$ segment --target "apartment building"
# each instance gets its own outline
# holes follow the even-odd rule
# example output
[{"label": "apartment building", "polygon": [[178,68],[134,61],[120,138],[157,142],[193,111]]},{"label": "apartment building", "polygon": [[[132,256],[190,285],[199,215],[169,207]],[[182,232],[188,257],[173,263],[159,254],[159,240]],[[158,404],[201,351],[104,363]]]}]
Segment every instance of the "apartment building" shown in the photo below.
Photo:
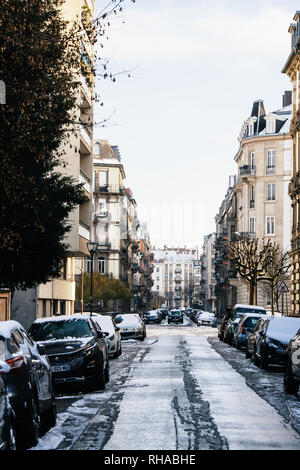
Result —
[{"label": "apartment building", "polygon": [[291,81],[292,87],[292,115],[289,129],[292,142],[292,165],[291,180],[288,188],[290,199],[292,215],[291,246],[290,256],[291,264],[291,313],[295,315],[300,315],[300,182],[299,178],[300,172],[300,147],[299,143],[300,133],[300,63],[300,54],[299,50],[300,38],[300,11],[296,11],[293,20],[294,22],[290,24],[289,31],[291,38],[291,51],[283,68],[282,72],[288,75]]},{"label": "apartment building", "polygon": [[191,305],[194,295],[194,261],[198,258],[197,249],[181,248],[167,248],[165,245],[164,249],[153,249],[153,268],[152,279],[153,283],[152,290],[165,299],[170,308]]},{"label": "apartment building", "polygon": [[235,186],[237,181],[236,175],[231,175],[229,178],[229,185],[225,197],[220,206],[219,211],[215,218],[216,226],[215,254],[212,260],[215,268],[215,273],[216,283],[215,287],[216,303],[216,312],[219,314],[223,313],[228,306],[233,306],[236,302],[236,282],[237,276],[231,262],[227,260],[225,245],[227,241],[235,241],[236,238],[235,233],[237,229],[237,194]]},{"label": "apartment building", "polygon": [[217,304],[216,291],[216,279],[215,262],[214,264],[215,256],[215,252],[216,234],[212,232],[211,234],[204,236],[204,241],[202,249],[202,255],[200,256],[201,268],[201,292],[200,296],[202,304],[204,310],[216,313]]},{"label": "apartment building", "polygon": [[[112,146],[105,140],[96,140],[94,147],[94,155],[93,166],[94,170],[93,181],[93,223],[92,240],[98,243],[98,251],[94,261],[94,270],[111,277],[115,279],[124,279],[127,275],[127,259],[124,263],[123,251],[123,238],[124,234],[122,231],[123,205],[123,201],[125,193],[124,182],[125,177],[126,177],[119,150],[117,146]],[[91,270],[90,259],[87,259],[86,272]]]},{"label": "apartment building", "polygon": [[82,183],[87,199],[84,203],[76,207],[69,217],[68,222],[72,227],[66,238],[66,242],[69,246],[67,258],[64,262],[60,278],[51,280],[47,283],[28,290],[15,292],[12,300],[11,317],[19,321],[27,328],[34,319],[55,314],[70,314],[74,313],[75,291],[75,257],[88,257],[87,242],[91,239],[92,233],[92,180],[93,158],[94,80],[92,71],[94,60],[94,50],[85,29],[86,25],[94,18],[94,0],[67,0],[63,6],[63,15],[69,22],[79,21],[82,27],[81,49],[77,53],[81,55],[81,70],[78,77],[81,83],[78,95],[78,105],[75,111],[78,121],[78,128],[73,130],[71,137],[67,143],[63,145],[65,167],[60,168],[61,173],[74,178],[77,183]]},{"label": "apartment building", "polygon": [[[283,96],[282,108],[266,113],[262,99],[254,101],[250,117],[244,122],[239,137],[240,146],[234,159],[238,167],[238,174],[233,190],[236,195],[236,218],[229,229],[232,233],[234,229],[242,236],[249,236],[259,239],[261,245],[265,241],[270,240],[280,246],[282,250],[288,250],[290,246],[290,234],[291,214],[288,193],[288,187],[291,175],[292,147],[292,141],[289,132],[292,111],[291,102],[291,92],[286,91]],[[236,289],[236,303],[248,303],[249,299],[248,292],[248,284],[240,278],[234,278],[229,281]],[[270,306],[270,295],[259,283],[257,297],[258,304],[266,307]]]}]

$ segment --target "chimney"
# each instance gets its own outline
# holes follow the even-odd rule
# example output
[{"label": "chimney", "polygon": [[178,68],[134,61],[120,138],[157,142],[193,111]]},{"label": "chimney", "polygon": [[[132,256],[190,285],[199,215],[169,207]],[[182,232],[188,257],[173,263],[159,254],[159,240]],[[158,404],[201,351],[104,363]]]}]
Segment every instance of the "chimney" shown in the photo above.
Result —
[{"label": "chimney", "polygon": [[288,105],[292,104],[292,91],[285,91],[283,97],[282,95],[283,101],[283,107],[290,106]]}]

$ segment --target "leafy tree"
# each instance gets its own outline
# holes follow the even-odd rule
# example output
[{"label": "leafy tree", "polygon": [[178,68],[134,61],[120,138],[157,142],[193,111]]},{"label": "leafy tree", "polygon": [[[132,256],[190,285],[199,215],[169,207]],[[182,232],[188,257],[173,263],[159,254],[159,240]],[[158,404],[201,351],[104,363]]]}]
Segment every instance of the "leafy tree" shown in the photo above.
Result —
[{"label": "leafy tree", "polygon": [[[106,307],[108,300],[114,300],[118,299],[121,301],[129,301],[132,297],[131,291],[127,288],[125,284],[121,281],[104,276],[97,272],[93,272],[93,302],[97,303],[101,299]],[[91,277],[90,273],[85,273],[83,276],[83,299],[84,303],[90,302],[90,297]],[[76,300],[81,300],[81,284],[80,282],[76,284]]]},{"label": "leafy tree", "polygon": [[69,229],[66,221],[70,211],[84,200],[82,189],[72,178],[61,175],[61,166],[63,162],[63,144],[70,134],[68,131],[76,121],[75,107],[77,99],[79,83],[74,70],[80,70],[79,37],[72,35],[72,29],[63,19],[61,13],[62,0],[3,0],[0,4],[0,78],[6,85],[6,104],[0,107],[0,206],[1,210],[0,227],[0,284],[10,288],[27,288],[59,275],[61,261],[65,256],[67,247],[63,239]]}]

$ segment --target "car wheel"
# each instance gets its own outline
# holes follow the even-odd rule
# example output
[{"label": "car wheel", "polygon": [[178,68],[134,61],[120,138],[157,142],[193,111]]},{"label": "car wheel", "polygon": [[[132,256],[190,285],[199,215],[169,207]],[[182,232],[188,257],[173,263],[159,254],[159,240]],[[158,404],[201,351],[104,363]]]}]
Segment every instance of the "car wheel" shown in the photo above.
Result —
[{"label": "car wheel", "polygon": [[122,346],[120,341],[120,343],[118,352],[118,356],[120,356],[122,353]]},{"label": "car wheel", "polygon": [[38,439],[40,435],[41,424],[41,420],[36,397],[32,394],[31,398],[28,404],[28,412],[26,418],[21,425],[18,426],[17,433],[17,447],[26,449],[34,446],[38,443]]},{"label": "car wheel", "polygon": [[247,345],[246,344],[245,356],[247,359],[251,358],[251,354],[249,353]]},{"label": "car wheel", "polygon": [[109,366],[108,360],[105,368],[104,376],[105,380],[105,383],[108,383],[110,379],[110,375]]},{"label": "car wheel", "polygon": [[268,367],[268,362],[263,354],[262,353],[259,361],[259,367],[264,370],[266,370]]},{"label": "car wheel", "polygon": [[259,359],[256,354],[256,352],[254,352],[254,364],[257,366],[259,366]]},{"label": "car wheel", "polygon": [[7,432],[7,444],[6,449],[9,450],[16,450],[16,430],[14,421],[13,416],[10,416]]},{"label": "car wheel", "polygon": [[287,365],[285,370],[284,377],[284,391],[288,394],[296,395],[299,389],[299,383],[294,380],[291,370],[290,365]]},{"label": "car wheel", "polygon": [[236,347],[235,345],[236,349],[241,350],[241,346],[240,343],[236,342]]},{"label": "car wheel", "polygon": [[98,390],[105,390],[105,382],[106,384],[105,377],[105,372],[104,363],[101,368],[101,366],[100,365],[99,369],[94,377],[92,381],[92,385],[93,389]]},{"label": "car wheel", "polygon": [[41,425],[42,429],[46,431],[50,429],[56,425],[57,413],[56,403],[55,401],[55,397],[53,394],[52,400],[51,407],[45,412],[41,415]]}]

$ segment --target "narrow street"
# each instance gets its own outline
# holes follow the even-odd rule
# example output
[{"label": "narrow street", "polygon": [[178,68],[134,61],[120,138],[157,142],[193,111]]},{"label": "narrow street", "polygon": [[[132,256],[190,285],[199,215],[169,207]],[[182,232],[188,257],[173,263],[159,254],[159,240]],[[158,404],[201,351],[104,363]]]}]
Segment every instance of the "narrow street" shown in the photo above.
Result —
[{"label": "narrow street", "polygon": [[[300,450],[300,437],[292,426],[287,416],[279,412],[283,406],[278,397],[273,401],[262,398],[248,383],[247,379],[238,370],[238,361],[245,361],[243,352],[231,349],[236,363],[230,364],[231,358],[227,356],[229,347],[218,341],[216,328],[198,327],[186,317],[183,325],[165,324],[147,326],[147,337],[144,342],[132,340],[123,342],[123,355],[111,362],[111,377],[105,391],[83,394],[68,393],[58,396],[58,420],[56,426],[45,434],[34,449],[39,450],[55,449],[110,450],[186,450],[284,449]],[[283,380],[280,371],[273,373],[276,379]],[[254,365],[248,359],[250,375]],[[258,370],[258,383],[261,378],[262,371]],[[290,401],[296,403],[298,399],[294,396]]]}]

